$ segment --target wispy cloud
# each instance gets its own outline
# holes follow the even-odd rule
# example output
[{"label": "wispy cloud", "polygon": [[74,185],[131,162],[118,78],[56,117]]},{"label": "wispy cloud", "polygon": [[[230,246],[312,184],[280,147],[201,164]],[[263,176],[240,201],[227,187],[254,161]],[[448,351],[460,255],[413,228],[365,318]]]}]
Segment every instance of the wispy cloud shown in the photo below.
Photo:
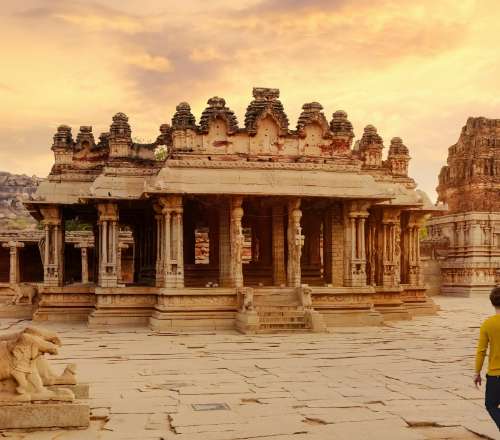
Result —
[{"label": "wispy cloud", "polygon": [[[134,1],[130,0],[24,0],[21,5],[8,4],[3,7],[0,44],[5,62],[0,72],[0,129],[4,145],[16,145],[16,151],[37,152],[36,173],[45,174],[53,161],[49,147],[51,134],[59,122],[74,125],[93,124],[95,133],[108,129],[113,112],[123,111],[129,114],[135,136],[150,138],[156,136],[159,124],[169,121],[178,101],[188,100],[198,118],[210,96],[223,95],[241,120],[254,85],[279,87],[284,105],[293,126],[303,102],[318,100],[324,105],[327,116],[340,107],[348,112],[358,135],[365,124],[374,123],[386,141],[397,135],[404,138],[412,153],[411,169],[420,185],[432,195],[439,168],[445,161],[448,146],[455,141],[461,126],[468,115],[500,116],[500,99],[492,91],[500,86],[500,62],[492,41],[496,41],[500,5],[493,0],[455,0],[404,2],[392,0],[241,0],[235,3],[227,0],[168,2],[161,0]],[[0,160],[20,172],[33,173],[35,162],[11,158],[7,147],[0,147]]]}]

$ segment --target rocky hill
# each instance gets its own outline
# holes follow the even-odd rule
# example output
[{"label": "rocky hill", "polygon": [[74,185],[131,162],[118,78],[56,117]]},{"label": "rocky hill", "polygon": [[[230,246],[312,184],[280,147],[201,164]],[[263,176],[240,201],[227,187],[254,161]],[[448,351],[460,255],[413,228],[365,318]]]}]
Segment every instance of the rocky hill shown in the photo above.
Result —
[{"label": "rocky hill", "polygon": [[34,193],[38,185],[42,179],[35,176],[31,177],[24,175],[17,175],[6,172],[0,171],[0,229],[17,229],[34,228],[36,224],[34,220],[28,213],[21,202],[22,196]]}]

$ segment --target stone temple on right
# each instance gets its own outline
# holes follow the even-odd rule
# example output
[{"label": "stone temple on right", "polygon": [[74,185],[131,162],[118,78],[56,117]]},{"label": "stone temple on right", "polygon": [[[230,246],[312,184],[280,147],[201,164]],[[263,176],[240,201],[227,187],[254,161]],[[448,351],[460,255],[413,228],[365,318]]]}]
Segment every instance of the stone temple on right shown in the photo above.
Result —
[{"label": "stone temple on right", "polygon": [[443,203],[447,211],[443,211],[444,215],[436,215],[427,222],[429,239],[447,241],[447,251],[441,262],[441,294],[467,296],[473,293],[489,293],[492,287],[500,283],[500,119],[489,119],[482,117],[470,117],[463,128],[457,142],[449,148],[447,163],[440,171],[438,188],[438,202]]}]

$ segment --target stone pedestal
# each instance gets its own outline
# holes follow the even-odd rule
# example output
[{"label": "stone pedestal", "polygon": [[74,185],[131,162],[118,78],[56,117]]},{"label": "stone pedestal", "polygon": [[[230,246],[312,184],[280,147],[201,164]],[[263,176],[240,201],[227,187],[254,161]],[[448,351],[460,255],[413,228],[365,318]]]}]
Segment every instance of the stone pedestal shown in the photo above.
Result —
[{"label": "stone pedestal", "polygon": [[219,288],[215,289],[205,288],[195,288],[171,289],[164,288],[159,292],[155,309],[150,319],[150,328],[155,331],[162,332],[177,331],[235,329],[235,317],[237,309],[237,300],[235,291],[231,288]]},{"label": "stone pedestal", "polygon": [[258,315],[256,311],[239,311],[236,316],[236,329],[242,333],[247,334],[254,334],[258,332],[259,326],[259,319]]},{"label": "stone pedestal", "polygon": [[39,429],[62,428],[88,428],[90,421],[90,410],[89,405],[81,403],[57,402],[48,401],[50,402],[26,403],[10,403],[0,402],[0,429]]},{"label": "stone pedestal", "polygon": [[315,333],[322,333],[327,332],[327,327],[324,321],[323,317],[320,312],[310,309],[305,311],[305,319],[309,330]]}]

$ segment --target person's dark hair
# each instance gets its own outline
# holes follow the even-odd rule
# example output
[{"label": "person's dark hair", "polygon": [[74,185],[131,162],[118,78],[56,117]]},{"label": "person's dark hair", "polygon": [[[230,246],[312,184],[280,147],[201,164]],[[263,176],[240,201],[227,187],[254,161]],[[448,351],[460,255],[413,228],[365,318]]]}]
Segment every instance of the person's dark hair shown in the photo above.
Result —
[{"label": "person's dark hair", "polygon": [[493,288],[490,294],[490,300],[493,306],[496,307],[500,308],[500,286],[498,286]]}]

